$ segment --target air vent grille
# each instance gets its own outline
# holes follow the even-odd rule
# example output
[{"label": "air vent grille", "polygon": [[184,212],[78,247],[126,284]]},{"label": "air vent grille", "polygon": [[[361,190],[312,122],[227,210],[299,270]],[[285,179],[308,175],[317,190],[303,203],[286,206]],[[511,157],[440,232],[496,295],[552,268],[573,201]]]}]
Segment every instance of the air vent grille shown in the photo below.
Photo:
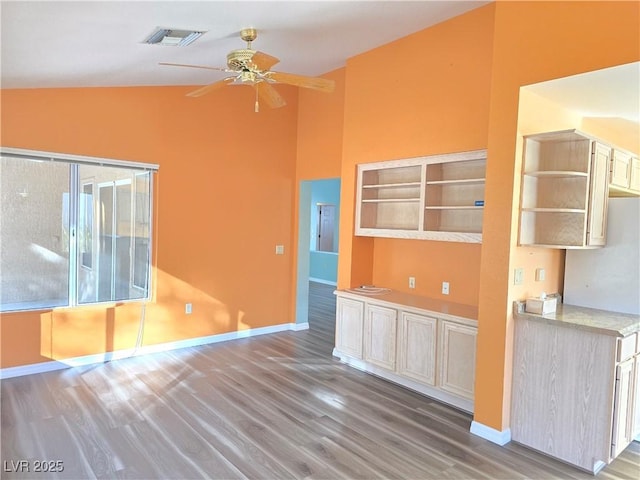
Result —
[{"label": "air vent grille", "polygon": [[205,31],[199,31],[165,28],[157,27],[142,43],[154,45],[173,46],[186,46],[192,43],[205,33]]}]

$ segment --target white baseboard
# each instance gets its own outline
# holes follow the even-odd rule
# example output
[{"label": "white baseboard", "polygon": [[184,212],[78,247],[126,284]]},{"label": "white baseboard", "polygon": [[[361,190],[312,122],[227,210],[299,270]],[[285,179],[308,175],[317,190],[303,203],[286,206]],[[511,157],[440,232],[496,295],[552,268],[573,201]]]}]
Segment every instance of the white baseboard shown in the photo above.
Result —
[{"label": "white baseboard", "polygon": [[65,359],[61,361],[51,361],[21,366],[0,369],[0,379],[4,379],[74,367],[94,364],[148,354],[221,342],[231,340],[285,331],[301,331],[309,328],[308,323],[289,323],[238,331],[159,344],[145,346],[135,349],[128,349]]},{"label": "white baseboard", "polygon": [[308,330],[309,328],[309,323],[307,322],[303,322],[299,323],[294,323],[290,324],[291,326],[290,330],[297,331]]},{"label": "white baseboard", "polygon": [[478,422],[472,421],[470,432],[475,435],[490,441],[501,446],[505,445],[511,441],[511,434],[510,429],[499,431]]},{"label": "white baseboard", "polygon": [[333,286],[337,286],[337,282],[333,281],[326,280],[313,277],[309,277],[309,281]]}]

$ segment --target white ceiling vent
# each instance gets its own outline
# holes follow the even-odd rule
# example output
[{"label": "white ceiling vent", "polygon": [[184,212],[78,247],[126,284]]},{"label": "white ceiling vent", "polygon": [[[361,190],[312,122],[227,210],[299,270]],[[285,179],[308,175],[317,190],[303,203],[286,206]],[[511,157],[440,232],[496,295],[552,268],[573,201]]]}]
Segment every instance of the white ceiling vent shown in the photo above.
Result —
[{"label": "white ceiling vent", "polygon": [[157,27],[143,42],[143,43],[155,45],[174,46],[187,46],[193,42],[206,32],[204,31],[198,31],[174,29]]}]

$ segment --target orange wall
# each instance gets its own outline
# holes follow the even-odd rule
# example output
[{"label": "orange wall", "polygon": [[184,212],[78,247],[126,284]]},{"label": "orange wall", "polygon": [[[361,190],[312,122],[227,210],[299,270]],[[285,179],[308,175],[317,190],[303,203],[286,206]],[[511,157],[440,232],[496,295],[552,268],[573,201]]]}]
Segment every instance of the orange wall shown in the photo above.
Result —
[{"label": "orange wall", "polygon": [[[277,110],[262,109],[258,115],[253,112],[254,98],[251,89],[234,87],[196,99],[184,97],[189,87],[161,87],[2,90],[2,146],[14,147],[156,163],[160,165],[156,183],[155,300],[147,306],[144,345],[291,322],[293,215],[297,125],[297,89],[277,86],[289,105]],[[140,314],[131,314],[130,306],[115,306],[57,310],[52,312],[6,313],[0,318],[2,368],[45,361],[55,356],[70,357],[134,346]],[[274,255],[275,244],[285,245],[285,256]],[[193,315],[184,315],[184,303],[193,303]],[[54,346],[45,347],[52,337]]]},{"label": "orange wall", "polygon": [[480,277],[479,327],[476,372],[475,421],[501,431],[509,425],[512,338],[511,297],[511,268],[515,263],[515,249],[517,221],[513,206],[520,193],[514,189],[519,172],[516,160],[516,145],[519,87],[525,85],[639,60],[640,40],[638,30],[640,19],[638,2],[497,2],[495,6],[495,26],[488,139],[489,159],[487,168],[486,199]]},{"label": "orange wall", "polygon": [[341,235],[338,286],[344,288],[366,283],[391,287],[403,291],[408,291],[408,276],[416,277],[416,293],[436,298],[441,297],[441,281],[449,281],[451,285],[450,301],[476,305],[479,290],[480,246],[458,243],[360,238],[354,238],[355,167],[360,163],[486,148],[489,109],[493,24],[493,6],[489,5],[424,30],[348,60],[346,75],[345,114],[340,230]]},{"label": "orange wall", "polygon": [[299,95],[297,153],[296,177],[298,185],[300,181],[333,178],[338,178],[341,172],[343,133],[343,121],[345,86],[345,68],[341,68],[322,76],[335,81],[335,91],[331,94],[300,88]]},{"label": "orange wall", "polygon": [[[333,93],[319,92],[300,88],[299,95],[297,142],[296,175],[295,179],[294,224],[294,241],[292,247],[292,278],[296,279],[298,270],[298,262],[299,254],[298,249],[300,194],[300,186],[302,181],[335,178],[339,178],[341,174],[343,131],[343,121],[345,82],[345,68],[340,68],[322,76],[335,81],[335,89]],[[295,284],[291,302],[292,313],[296,311],[297,289]]]}]

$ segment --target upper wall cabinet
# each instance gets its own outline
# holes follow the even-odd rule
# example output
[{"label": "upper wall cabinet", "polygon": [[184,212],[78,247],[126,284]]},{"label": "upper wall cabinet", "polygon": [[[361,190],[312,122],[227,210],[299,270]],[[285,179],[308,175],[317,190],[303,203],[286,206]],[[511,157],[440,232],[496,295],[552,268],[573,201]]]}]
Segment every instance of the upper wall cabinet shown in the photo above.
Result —
[{"label": "upper wall cabinet", "polygon": [[524,140],[524,150],[520,218],[520,244],[525,245],[558,248],[582,248],[599,247],[605,245],[607,204],[611,148],[593,138],[574,130],[569,130],[526,136]]},{"label": "upper wall cabinet", "polygon": [[637,156],[623,150],[614,147],[612,154],[609,185],[610,187],[610,196],[640,196],[640,160]]},{"label": "upper wall cabinet", "polygon": [[356,214],[356,235],[366,236],[421,239],[480,243],[482,239],[482,226],[484,199],[486,160],[486,150],[474,151],[358,165],[358,176]]}]

